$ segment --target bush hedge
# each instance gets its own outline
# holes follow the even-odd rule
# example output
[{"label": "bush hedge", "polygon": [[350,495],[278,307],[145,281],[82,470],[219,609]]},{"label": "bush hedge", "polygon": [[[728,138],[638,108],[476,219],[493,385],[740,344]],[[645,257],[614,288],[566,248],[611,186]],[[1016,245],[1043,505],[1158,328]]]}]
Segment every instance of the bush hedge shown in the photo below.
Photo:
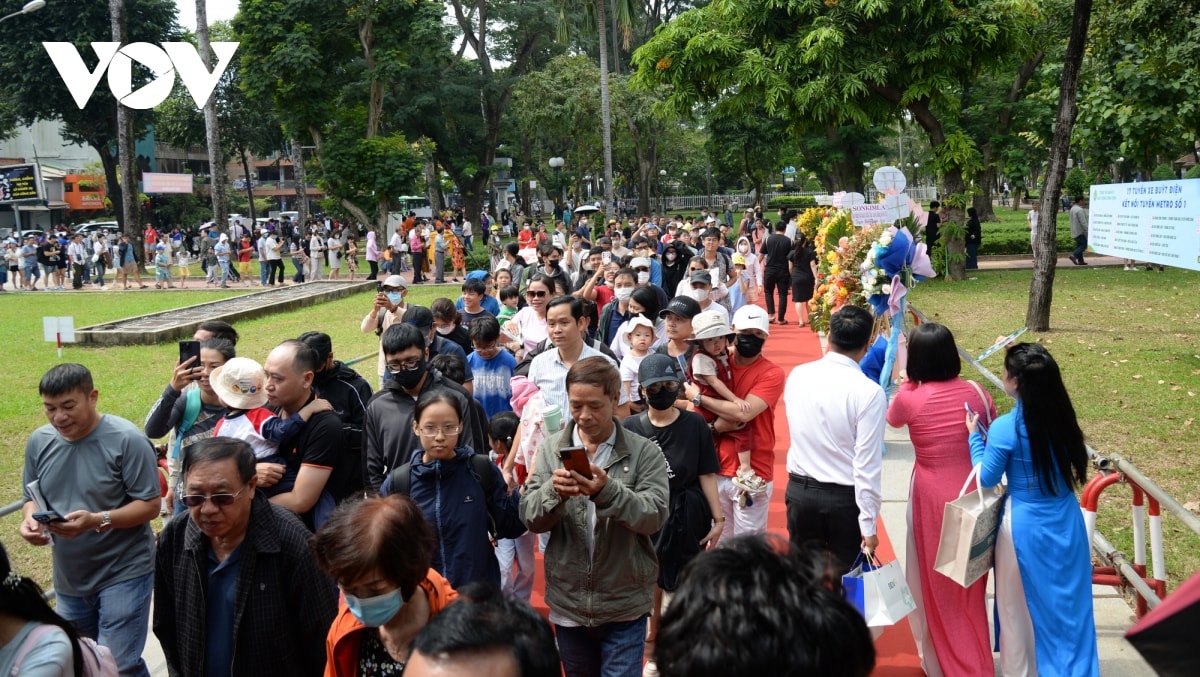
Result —
[{"label": "bush hedge", "polygon": [[799,210],[809,209],[817,206],[815,198],[811,196],[777,196],[769,201],[766,206],[767,209],[776,209],[781,208]]}]

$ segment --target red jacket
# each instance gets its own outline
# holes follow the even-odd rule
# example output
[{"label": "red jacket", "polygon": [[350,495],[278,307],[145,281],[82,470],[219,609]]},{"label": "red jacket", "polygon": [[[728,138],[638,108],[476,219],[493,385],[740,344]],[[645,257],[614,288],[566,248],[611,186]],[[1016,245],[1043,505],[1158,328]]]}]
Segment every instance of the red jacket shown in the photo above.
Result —
[{"label": "red jacket", "polygon": [[[361,643],[361,632],[371,629],[359,622],[349,610],[343,598],[339,600],[338,614],[330,628],[326,642],[326,661],[325,677],[356,677]],[[419,585],[425,592],[428,598],[431,617],[442,611],[447,605],[457,599],[457,593],[451,586],[448,581],[431,568],[425,580],[421,581]]]}]

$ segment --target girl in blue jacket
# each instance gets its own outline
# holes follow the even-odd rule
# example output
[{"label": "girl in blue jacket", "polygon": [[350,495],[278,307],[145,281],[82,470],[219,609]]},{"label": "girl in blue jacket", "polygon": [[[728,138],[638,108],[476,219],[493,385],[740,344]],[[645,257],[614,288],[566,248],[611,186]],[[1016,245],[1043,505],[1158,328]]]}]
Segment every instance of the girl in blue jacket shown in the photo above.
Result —
[{"label": "girl in blue jacket", "polygon": [[526,531],[519,517],[519,492],[509,493],[500,471],[486,456],[459,444],[463,418],[460,401],[450,392],[434,390],[423,393],[415,406],[412,424],[423,448],[415,449],[408,463],[392,471],[381,486],[380,494],[405,493],[411,497],[434,529],[435,537],[432,566],[457,589],[471,582],[484,582],[499,587],[501,578],[494,548],[494,538],[515,538]]}]

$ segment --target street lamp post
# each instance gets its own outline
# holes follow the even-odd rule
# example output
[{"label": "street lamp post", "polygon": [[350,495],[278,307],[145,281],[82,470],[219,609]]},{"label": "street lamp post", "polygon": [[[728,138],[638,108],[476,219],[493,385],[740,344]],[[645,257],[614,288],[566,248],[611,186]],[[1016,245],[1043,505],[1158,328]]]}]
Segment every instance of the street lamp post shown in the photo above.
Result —
[{"label": "street lamp post", "polygon": [[555,172],[555,184],[557,193],[556,198],[561,197],[563,205],[565,203],[564,186],[562,185],[561,172],[565,162],[562,157],[556,156],[549,159],[548,164]]},{"label": "street lamp post", "polygon": [[46,4],[45,0],[31,0],[23,6],[21,10],[12,13],[0,18],[0,22],[25,14],[28,14],[44,8]]},{"label": "street lamp post", "polygon": [[660,208],[661,213],[665,214],[667,210],[665,196],[663,192],[663,185],[667,173],[665,169],[660,169],[659,172],[660,179],[659,184]]}]

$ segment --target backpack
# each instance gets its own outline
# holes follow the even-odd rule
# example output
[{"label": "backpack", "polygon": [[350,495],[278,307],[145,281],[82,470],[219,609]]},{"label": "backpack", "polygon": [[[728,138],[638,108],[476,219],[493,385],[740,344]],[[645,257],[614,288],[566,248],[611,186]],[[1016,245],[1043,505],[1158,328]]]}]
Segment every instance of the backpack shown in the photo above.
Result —
[{"label": "backpack", "polygon": [[[91,638],[80,636],[77,644],[82,660],[82,669],[81,674],[85,677],[118,677],[119,673],[116,662],[110,650],[106,647],[99,645]],[[20,677],[23,659],[30,651],[37,646],[41,639],[58,626],[47,624],[40,624],[29,633],[17,651],[11,672],[11,677]]]},{"label": "backpack", "polygon": [[185,406],[184,411],[176,432],[174,445],[172,450],[171,459],[178,459],[184,433],[194,425],[198,417],[202,406],[200,388],[195,388],[185,393]]},{"label": "backpack", "polygon": [[[488,455],[476,453],[469,458],[469,470],[471,475],[481,487],[485,495],[485,503],[487,510],[488,532],[493,538],[496,531],[494,520],[492,516],[493,504],[494,476],[492,469],[494,465]],[[391,482],[391,492],[410,496],[412,463],[408,462],[391,471],[389,475]]]}]

